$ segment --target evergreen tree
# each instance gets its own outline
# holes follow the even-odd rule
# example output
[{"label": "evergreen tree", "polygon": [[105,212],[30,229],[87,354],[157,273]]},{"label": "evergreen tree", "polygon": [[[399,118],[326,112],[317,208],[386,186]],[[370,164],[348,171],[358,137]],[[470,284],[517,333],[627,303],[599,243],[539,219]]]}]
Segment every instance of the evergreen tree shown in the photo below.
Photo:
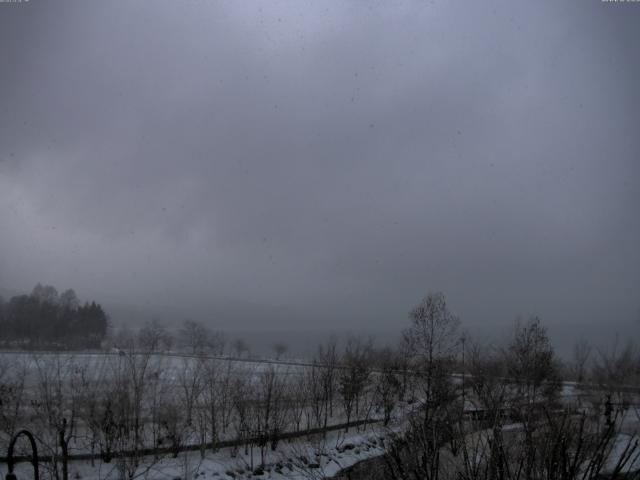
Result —
[{"label": "evergreen tree", "polygon": [[33,349],[62,348],[70,349],[81,348],[98,348],[105,337],[107,332],[108,318],[102,307],[94,301],[81,305],[74,291],[68,288],[60,297],[54,287],[37,284],[29,295],[21,295],[13,297],[6,303],[0,299],[0,341],[3,345]]}]

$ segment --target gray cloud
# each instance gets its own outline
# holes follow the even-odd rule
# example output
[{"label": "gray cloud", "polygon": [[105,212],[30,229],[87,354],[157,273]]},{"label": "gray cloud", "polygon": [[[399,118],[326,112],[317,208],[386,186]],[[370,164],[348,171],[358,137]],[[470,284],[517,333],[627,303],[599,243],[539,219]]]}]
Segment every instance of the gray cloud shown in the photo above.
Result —
[{"label": "gray cloud", "polygon": [[[598,2],[217,2],[32,2],[0,5],[0,53],[4,67],[0,82],[0,221],[0,287],[26,290],[37,281],[76,287],[80,294],[116,302],[198,307],[200,313],[217,304],[217,318],[236,318],[235,326],[361,327],[396,328],[403,324],[407,310],[427,290],[444,290],[467,325],[511,321],[517,314],[539,313],[553,326],[631,320],[637,313],[640,281],[639,106],[638,25],[640,7]],[[252,305],[239,319],[234,301]]]}]

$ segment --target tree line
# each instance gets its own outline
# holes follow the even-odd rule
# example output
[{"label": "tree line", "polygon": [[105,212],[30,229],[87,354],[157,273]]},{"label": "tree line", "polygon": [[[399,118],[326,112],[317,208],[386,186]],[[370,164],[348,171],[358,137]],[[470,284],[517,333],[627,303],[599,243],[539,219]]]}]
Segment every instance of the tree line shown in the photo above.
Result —
[{"label": "tree line", "polygon": [[383,467],[360,478],[402,480],[418,478],[428,480],[568,480],[623,479],[640,478],[640,349],[632,342],[620,350],[594,352],[583,340],[576,345],[573,359],[564,363],[557,357],[545,328],[537,317],[516,323],[511,339],[504,345],[488,345],[473,340],[460,331],[460,321],[450,310],[443,294],[429,294],[410,313],[411,324],[404,335],[410,366],[416,374],[410,381],[416,405],[405,429],[390,432],[384,441],[386,453],[383,457]]},{"label": "tree line", "polygon": [[[285,366],[224,360],[210,355],[224,350],[224,338],[196,322],[186,321],[174,340],[159,322],[149,322],[136,334],[116,336],[118,355],[93,356],[51,355],[9,356],[0,359],[0,442],[5,442],[17,429],[27,427],[37,435],[51,478],[70,479],[70,452],[89,452],[97,464],[117,470],[119,479],[133,479],[152,468],[166,455],[177,457],[187,448],[199,448],[202,457],[218,448],[221,441],[233,440],[232,454],[250,458],[250,471],[260,472],[288,432],[319,432],[333,425],[344,425],[345,432],[368,429],[371,421],[377,422],[376,437],[384,448],[383,467],[360,478],[451,480],[515,480],[624,478],[640,460],[637,431],[640,420],[640,350],[634,345],[595,354],[585,342],[578,343],[573,360],[561,363],[539,318],[517,323],[505,344],[482,344],[465,334],[442,294],[428,294],[409,313],[409,323],[397,345],[377,348],[370,339],[352,338],[323,342],[306,366]],[[321,478],[327,443],[311,439],[317,454],[314,460],[298,458],[310,478]],[[193,356],[180,358],[157,355],[174,347],[174,342]],[[575,380],[570,397],[564,391],[568,378]]]},{"label": "tree line", "polygon": [[173,357],[160,355],[165,345],[156,341],[156,350],[148,350],[148,336],[136,336],[128,345],[122,344],[117,355],[28,354],[0,356],[0,450],[20,428],[28,428],[38,438],[40,454],[48,458],[41,466],[52,479],[67,480],[73,477],[71,461],[73,453],[92,454],[92,461],[105,471],[116,470],[118,478],[131,480],[148,471],[165,457],[176,457],[187,448],[200,450],[202,458],[225,441],[233,443],[231,456],[246,458],[249,468],[258,472],[265,466],[270,453],[278,450],[283,437],[292,432],[322,432],[335,425],[343,425],[344,430],[361,429],[374,420],[389,422],[396,397],[389,375],[377,375],[371,372],[371,362],[377,355],[370,342],[350,339],[341,348],[332,340],[321,346],[309,366],[288,366],[230,361],[212,357],[207,350],[196,350],[192,357]]},{"label": "tree line", "polygon": [[61,294],[52,286],[37,284],[30,294],[14,296],[6,302],[0,296],[0,344],[5,347],[37,350],[46,349],[91,349],[100,347],[107,334],[108,326],[108,318],[102,306],[93,301],[81,304],[74,290],[68,289]]}]

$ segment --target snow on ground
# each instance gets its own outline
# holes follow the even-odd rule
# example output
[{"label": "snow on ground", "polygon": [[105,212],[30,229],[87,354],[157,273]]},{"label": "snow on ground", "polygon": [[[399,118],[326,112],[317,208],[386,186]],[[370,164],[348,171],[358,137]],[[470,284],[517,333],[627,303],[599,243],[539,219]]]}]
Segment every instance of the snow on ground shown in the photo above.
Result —
[{"label": "snow on ground", "polygon": [[[242,449],[234,453],[232,448],[226,448],[214,453],[207,451],[203,459],[199,452],[183,452],[176,458],[163,457],[159,462],[145,457],[146,467],[139,470],[137,478],[148,480],[180,479],[184,480],[205,478],[222,479],[244,479],[251,478],[274,479],[319,479],[333,476],[341,470],[364,460],[384,454],[380,441],[389,431],[379,425],[369,425],[363,432],[353,428],[347,433],[340,431],[329,432],[325,437],[318,435],[312,437],[280,442],[276,452],[267,452],[264,468],[260,468],[260,449],[256,447],[246,455]],[[76,480],[114,480],[121,477],[115,462],[107,464],[97,461],[93,467],[90,461],[71,461],[69,478]],[[303,369],[300,365],[263,363],[236,359],[217,359],[223,365],[233,364],[233,371],[255,374],[266,368],[275,368],[280,375],[299,375]],[[98,371],[103,365],[127,361],[120,356],[86,353],[76,354],[54,354],[59,359],[73,359],[87,366],[90,371]],[[179,370],[194,359],[166,356],[155,356],[153,360],[162,364],[164,378],[170,382],[176,380]],[[624,418],[624,431],[617,440],[612,458],[618,458],[629,440],[629,433],[637,431],[639,417],[630,415]],[[13,353],[0,353],[0,358],[10,363],[19,362],[26,366],[27,378],[35,373],[34,356],[11,352]],[[584,394],[576,382],[563,382],[561,396],[565,402],[578,401]],[[22,463],[15,468],[19,479],[32,478],[31,467],[28,463]],[[6,464],[0,464],[0,478],[6,474]],[[466,409],[472,410],[476,407],[467,397]],[[398,417],[406,419],[406,405]],[[49,478],[42,464],[41,478]],[[402,429],[402,422],[396,424],[393,430]],[[41,354],[40,358],[54,356],[51,354]],[[640,469],[640,460],[633,466]]]},{"label": "snow on ground", "polygon": [[[290,479],[295,480],[327,478],[356,463],[383,453],[380,440],[386,433],[382,426],[368,426],[366,430],[357,431],[354,427],[348,432],[341,431],[328,433],[324,439],[320,434],[308,439],[297,439],[291,442],[281,442],[275,452],[267,452],[264,468],[260,467],[260,450],[256,446],[247,455],[241,448],[234,457],[232,448],[222,449],[214,453],[208,451],[202,459],[200,452],[183,452],[176,459],[164,457],[156,463],[150,456],[145,458],[146,466],[138,470],[139,478],[147,480],[171,480],[212,479],[227,480],[254,479],[277,480]],[[97,462],[93,468],[90,461],[72,461],[70,465],[70,479],[79,480],[115,480],[120,478],[115,462],[108,464]],[[19,479],[32,478],[32,466],[27,463],[21,463],[16,468],[16,473]],[[6,464],[0,466],[0,474],[3,478],[6,473]],[[41,467],[41,477],[47,477]]]},{"label": "snow on ground", "polygon": [[608,472],[614,471],[620,459],[623,455],[629,459],[623,471],[626,472],[637,472],[640,468],[640,452],[634,452],[630,454],[628,449],[635,443],[638,442],[637,436],[623,433],[616,436],[614,444],[610,455],[605,465],[606,465],[604,470]]}]

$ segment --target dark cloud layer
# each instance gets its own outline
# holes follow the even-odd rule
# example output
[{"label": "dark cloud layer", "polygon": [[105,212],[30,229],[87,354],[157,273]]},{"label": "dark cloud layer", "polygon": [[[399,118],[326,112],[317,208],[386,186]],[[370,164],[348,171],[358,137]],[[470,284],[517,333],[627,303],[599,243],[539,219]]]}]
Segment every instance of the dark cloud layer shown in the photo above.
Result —
[{"label": "dark cloud layer", "polygon": [[594,1],[540,2],[499,1],[483,2],[232,2],[204,1],[105,2],[33,0],[17,4],[0,4],[0,287],[22,290],[39,281],[77,288],[80,294],[114,303],[170,305],[202,314],[212,308],[219,325],[247,328],[398,328],[410,306],[427,290],[444,290],[467,325],[508,322],[519,314],[539,313],[553,328],[633,321],[640,313],[640,135],[640,5]]}]

